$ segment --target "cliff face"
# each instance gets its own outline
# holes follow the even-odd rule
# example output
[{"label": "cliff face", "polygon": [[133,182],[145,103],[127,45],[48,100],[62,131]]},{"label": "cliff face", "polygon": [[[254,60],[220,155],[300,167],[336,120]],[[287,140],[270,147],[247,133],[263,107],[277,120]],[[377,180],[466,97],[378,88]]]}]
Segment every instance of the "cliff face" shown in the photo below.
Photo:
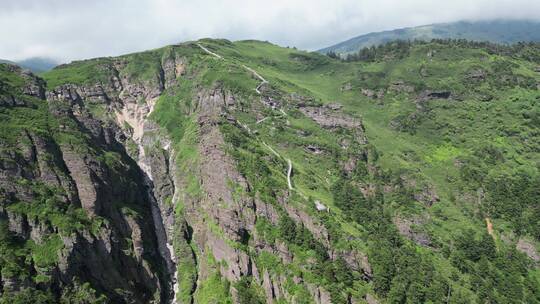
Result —
[{"label": "cliff face", "polygon": [[[77,62],[54,69],[42,79],[11,65],[0,65],[0,112],[2,131],[0,139],[0,291],[6,302],[40,298],[42,302],[187,303],[377,303],[378,299],[406,293],[395,286],[410,286],[417,275],[423,301],[435,298],[453,288],[467,290],[467,286],[436,274],[441,266],[432,262],[433,255],[446,260],[441,232],[429,224],[441,214],[428,211],[441,200],[433,181],[415,171],[386,171],[372,142],[362,116],[336,99],[320,98],[321,88],[306,88],[300,78],[315,69],[317,77],[328,77],[317,70],[318,65],[336,67],[324,57],[251,42],[201,41],[126,56]],[[389,89],[380,98],[403,98],[402,94],[414,94],[414,86],[405,92]],[[264,60],[252,56],[251,47],[278,53]],[[434,96],[423,99],[421,115],[433,111],[431,104],[442,97]],[[259,70],[267,67],[272,79],[264,79]],[[337,91],[345,85],[325,78]],[[356,83],[348,79],[344,99]],[[528,243],[527,252],[534,252],[534,243]],[[279,76],[276,71],[287,71],[288,77]]]},{"label": "cliff face", "polygon": [[2,98],[6,104],[3,109],[5,131],[2,146],[1,215],[3,225],[7,225],[6,236],[10,241],[4,254],[13,254],[11,263],[2,269],[2,292],[15,293],[25,288],[51,288],[60,294],[75,282],[88,283],[98,292],[107,294],[111,300],[143,303],[167,297],[166,266],[170,258],[159,251],[159,236],[156,232],[163,223],[151,217],[155,203],[147,175],[127,153],[122,143],[126,137],[117,125],[105,124],[91,115],[85,104],[93,99],[107,104],[111,102],[100,86],[86,89],[67,85],[45,93],[44,81],[13,66],[6,66],[10,77],[23,81],[22,87],[3,88]]}]

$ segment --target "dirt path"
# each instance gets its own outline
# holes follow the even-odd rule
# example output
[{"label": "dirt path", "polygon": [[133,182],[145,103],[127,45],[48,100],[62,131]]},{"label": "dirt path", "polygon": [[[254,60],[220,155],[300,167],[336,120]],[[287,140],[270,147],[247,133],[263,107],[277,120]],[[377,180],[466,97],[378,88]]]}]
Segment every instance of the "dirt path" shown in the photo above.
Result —
[{"label": "dirt path", "polygon": [[493,225],[489,217],[487,217],[485,218],[487,231],[489,235],[491,235],[494,240],[496,239],[496,236],[493,229]]},{"label": "dirt path", "polygon": [[291,181],[292,166],[292,163],[290,159],[287,159],[288,163],[288,171],[287,176],[288,186],[289,190],[293,190],[292,184]]},{"label": "dirt path", "polygon": [[224,59],[223,57],[211,51],[203,46],[199,43],[197,43],[198,46],[207,53],[219,59]]},{"label": "dirt path", "polygon": [[[269,83],[268,81],[253,69],[243,64],[242,67],[253,74],[257,78],[262,82],[254,89],[259,95],[261,94],[260,89],[262,86]],[[289,190],[293,190],[291,176],[293,168],[291,160],[287,159],[288,164],[287,179],[288,186]],[[218,59],[225,59],[222,56],[211,51],[199,43],[197,44],[202,50]],[[272,148],[263,141],[263,145],[270,149],[270,151],[278,157],[284,158]],[[251,131],[247,125],[243,125],[238,121],[236,122],[244,128],[251,134]],[[282,109],[279,110],[285,117],[288,114]],[[267,119],[267,117],[257,122],[257,124]],[[305,195],[301,194],[302,197],[305,197]]]},{"label": "dirt path", "polygon": [[259,124],[270,118],[271,117],[266,117],[262,119],[261,119],[256,122],[256,124]]},{"label": "dirt path", "polygon": [[255,89],[255,90],[259,95],[261,94],[260,89],[263,85],[269,83],[269,82],[254,70],[251,68],[245,65],[242,65],[245,69],[251,72],[254,76],[258,78],[261,82]]}]

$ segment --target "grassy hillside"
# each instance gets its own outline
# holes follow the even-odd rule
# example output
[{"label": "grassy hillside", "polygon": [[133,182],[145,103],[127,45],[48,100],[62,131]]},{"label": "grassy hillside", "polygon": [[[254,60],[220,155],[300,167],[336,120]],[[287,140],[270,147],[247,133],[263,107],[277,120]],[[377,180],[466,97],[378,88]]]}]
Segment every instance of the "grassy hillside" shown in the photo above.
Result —
[{"label": "grassy hillside", "polygon": [[457,22],[427,25],[366,34],[358,36],[332,46],[319,50],[322,54],[330,52],[342,53],[349,53],[358,51],[363,48],[384,44],[391,41],[400,40],[423,40],[428,41],[434,39],[463,39],[475,41],[484,41],[503,44],[510,44],[524,41],[525,42],[531,41],[536,42],[540,41],[540,23],[536,22],[522,21],[513,21],[495,20],[497,21]]},{"label": "grassy hillside", "polygon": [[[538,205],[539,165],[539,85],[538,58],[530,55],[539,53],[538,45],[527,46],[520,50],[507,50],[504,55],[482,48],[449,43],[415,43],[401,59],[389,56],[370,62],[342,62],[316,54],[308,54],[257,41],[243,41],[232,44],[209,41],[206,45],[220,55],[253,68],[281,92],[307,95],[317,104],[341,103],[345,112],[362,119],[370,145],[368,167],[376,166],[381,170],[375,174],[370,170],[343,178],[339,169],[340,156],[330,156],[337,148],[338,137],[314,126],[313,122],[294,111],[294,102],[286,104],[290,117],[276,117],[280,113],[272,113],[272,120],[257,125],[254,118],[246,118],[245,122],[264,143],[269,143],[285,157],[292,159],[296,169],[294,182],[303,194],[328,204],[337,213],[329,222],[359,238],[361,246],[367,246],[378,264],[372,288],[392,301],[411,301],[412,283],[402,277],[399,262],[391,266],[385,265],[384,245],[370,238],[369,234],[385,233],[369,225],[393,225],[397,218],[422,219],[415,222],[413,228],[430,236],[432,244],[427,248],[415,245],[417,257],[444,277],[439,280],[450,284],[448,288],[456,291],[454,302],[480,301],[487,295],[492,302],[512,302],[525,295],[529,301],[538,301],[538,271],[523,254],[514,250],[518,239],[532,243],[538,250],[540,209]],[[358,209],[363,199],[354,195],[351,185],[379,185],[379,197]],[[312,156],[304,151],[308,143],[327,150],[323,155]],[[515,277],[517,269],[509,271],[503,265],[507,259],[516,259],[513,267],[523,267],[521,279]],[[503,285],[517,280],[523,286],[515,290],[517,298],[507,293]],[[414,194],[423,191],[429,195],[432,190],[438,198],[429,203],[422,202],[422,196]],[[428,300],[431,286],[425,286],[419,299]],[[381,208],[382,215],[371,214],[364,208]],[[403,189],[399,191],[380,190],[389,184]],[[389,246],[395,255],[398,246],[394,243]],[[298,136],[300,130],[311,134],[306,137]],[[493,223],[493,231],[487,229],[486,222]],[[485,278],[487,270],[493,277]]]}]

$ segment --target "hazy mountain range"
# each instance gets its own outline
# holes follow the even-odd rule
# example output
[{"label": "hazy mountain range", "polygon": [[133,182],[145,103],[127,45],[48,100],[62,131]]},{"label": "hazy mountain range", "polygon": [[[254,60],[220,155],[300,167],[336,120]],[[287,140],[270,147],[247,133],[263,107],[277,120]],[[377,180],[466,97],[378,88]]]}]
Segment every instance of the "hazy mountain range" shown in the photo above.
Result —
[{"label": "hazy mountain range", "polygon": [[41,57],[35,57],[17,61],[12,61],[8,60],[0,59],[0,63],[9,63],[18,65],[23,68],[28,69],[35,73],[39,73],[51,70],[53,68],[59,64],[57,61],[49,58]]},{"label": "hazy mountain range", "polygon": [[428,25],[377,32],[361,35],[325,48],[319,50],[322,54],[332,51],[338,53],[346,53],[355,52],[363,48],[381,44],[395,40],[420,40],[443,39],[465,39],[475,41],[486,41],[505,44],[510,44],[522,41],[540,41],[540,22],[517,20],[518,21],[499,20],[470,22],[465,21],[449,23],[444,23]]}]

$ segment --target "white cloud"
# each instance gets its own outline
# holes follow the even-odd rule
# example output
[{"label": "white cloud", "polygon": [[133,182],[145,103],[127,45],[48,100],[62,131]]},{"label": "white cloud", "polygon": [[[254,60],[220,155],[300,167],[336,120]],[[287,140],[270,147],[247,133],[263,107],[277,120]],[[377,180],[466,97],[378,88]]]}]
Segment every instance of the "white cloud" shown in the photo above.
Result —
[{"label": "white cloud", "polygon": [[0,58],[16,60],[36,56],[48,56],[65,61],[100,56],[116,55],[158,47],[167,44],[206,37],[227,38],[232,40],[245,39],[268,40],[281,45],[295,46],[305,49],[317,49],[363,33],[402,27],[449,21],[506,18],[540,19],[540,1],[534,0],[358,0],[278,0],[266,1],[244,0],[97,0],[93,1],[75,0],[1,0],[0,5]]}]

